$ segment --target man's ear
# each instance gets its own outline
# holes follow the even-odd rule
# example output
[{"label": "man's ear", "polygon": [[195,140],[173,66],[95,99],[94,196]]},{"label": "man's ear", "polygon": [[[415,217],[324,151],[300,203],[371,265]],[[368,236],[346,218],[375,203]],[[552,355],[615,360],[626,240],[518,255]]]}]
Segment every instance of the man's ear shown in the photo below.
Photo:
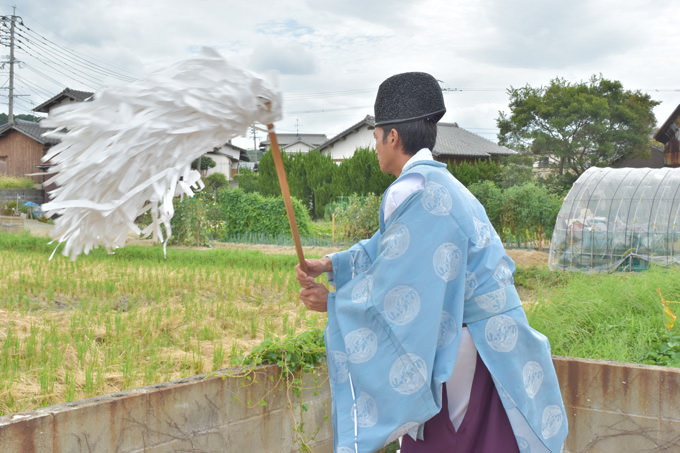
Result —
[{"label": "man's ear", "polygon": [[395,145],[400,142],[400,137],[398,131],[394,128],[392,128],[389,133],[387,138],[391,141],[389,142]]}]

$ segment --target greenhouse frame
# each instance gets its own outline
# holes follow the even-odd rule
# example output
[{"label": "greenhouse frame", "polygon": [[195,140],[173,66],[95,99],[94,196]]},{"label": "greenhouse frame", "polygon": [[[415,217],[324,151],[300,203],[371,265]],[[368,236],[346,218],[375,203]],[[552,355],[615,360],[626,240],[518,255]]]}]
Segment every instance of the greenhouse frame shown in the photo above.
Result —
[{"label": "greenhouse frame", "polygon": [[602,168],[592,167],[580,176],[567,195],[559,212],[551,242],[549,262],[550,269],[579,270],[589,272],[634,271],[647,269],[651,263],[666,266],[680,261],[680,168]]}]

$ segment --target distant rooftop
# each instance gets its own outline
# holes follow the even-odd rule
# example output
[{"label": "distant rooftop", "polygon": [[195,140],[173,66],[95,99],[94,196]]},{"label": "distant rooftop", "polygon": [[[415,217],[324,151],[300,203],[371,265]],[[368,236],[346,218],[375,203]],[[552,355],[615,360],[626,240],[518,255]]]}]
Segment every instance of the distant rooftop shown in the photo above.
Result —
[{"label": "distant rooftop", "polygon": [[66,99],[77,102],[85,101],[91,98],[95,94],[91,92],[75,90],[67,88],[60,93],[56,95],[34,108],[32,111],[44,113],[49,113],[50,108],[62,102]]},{"label": "distant rooftop", "polygon": [[443,123],[438,123],[437,140],[433,152],[433,156],[457,156],[480,157],[489,157],[497,155],[509,155],[516,154],[516,152],[508,148],[499,145],[487,139],[461,128],[455,123]]}]

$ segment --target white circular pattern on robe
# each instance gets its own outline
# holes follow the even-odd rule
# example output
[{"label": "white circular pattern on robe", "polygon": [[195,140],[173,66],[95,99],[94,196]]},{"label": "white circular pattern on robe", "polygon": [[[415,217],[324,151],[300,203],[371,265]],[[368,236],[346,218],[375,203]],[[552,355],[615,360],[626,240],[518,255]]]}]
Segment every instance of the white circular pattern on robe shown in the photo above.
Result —
[{"label": "white circular pattern on robe", "polygon": [[542,429],[541,433],[544,439],[548,439],[556,435],[559,431],[563,422],[563,415],[560,407],[556,405],[550,405],[545,408],[542,415]]},{"label": "white circular pattern on robe", "polygon": [[419,313],[421,304],[419,293],[413,288],[405,285],[401,285],[394,288],[387,293],[384,300],[384,309],[387,319],[394,324],[399,325],[404,325],[414,320]]},{"label": "white circular pattern on robe", "polygon": [[517,436],[516,438],[518,446],[520,453],[531,453],[531,451],[529,443],[525,438]]},{"label": "white circular pattern on robe", "polygon": [[367,328],[360,328],[347,334],[344,339],[346,349],[348,356],[348,360],[353,363],[362,363],[371,359],[377,351],[378,345],[377,335],[371,330]]},{"label": "white circular pattern on robe", "polygon": [[453,203],[452,197],[446,187],[435,182],[430,181],[426,183],[421,201],[424,208],[433,215],[440,216],[448,215],[452,209]]},{"label": "white circular pattern on robe", "polygon": [[523,368],[523,381],[525,390],[528,396],[533,399],[537,393],[543,381],[544,373],[540,364],[534,361],[528,361]]},{"label": "white circular pattern on robe", "polygon": [[362,248],[358,248],[352,255],[352,262],[355,274],[362,273],[369,269],[371,265],[371,261],[368,255]]},{"label": "white circular pattern on robe", "polygon": [[408,228],[402,224],[394,224],[387,229],[380,242],[382,256],[387,259],[394,259],[399,257],[405,253],[408,248],[410,241],[410,234]]},{"label": "white circular pattern on robe", "polygon": [[391,433],[384,445],[384,447],[395,441],[400,437],[408,433],[413,430],[418,428],[419,423],[412,421],[404,424],[399,427]]},{"label": "white circular pattern on robe", "polygon": [[466,270],[466,279],[465,292],[464,296],[465,300],[469,300],[473,295],[478,286],[477,278],[475,273]]},{"label": "white circular pattern on robe", "polygon": [[513,275],[509,263],[503,258],[499,263],[494,272],[493,277],[501,286],[508,286],[512,284]]},{"label": "white circular pattern on robe", "polygon": [[462,253],[458,247],[453,243],[444,243],[436,249],[433,258],[433,265],[436,274],[445,281],[451,281],[457,277],[462,267]]},{"label": "white circular pattern on robe", "polygon": [[487,342],[492,349],[498,352],[508,352],[514,349],[518,339],[518,327],[515,321],[510,317],[506,315],[498,315],[489,319],[485,327],[485,337]]},{"label": "white circular pattern on robe", "polygon": [[371,292],[373,284],[373,276],[369,275],[363,274],[363,278],[358,277],[362,279],[353,287],[351,298],[353,303],[360,303],[367,302],[371,296]]},{"label": "white circular pattern on robe", "polygon": [[481,248],[487,247],[490,243],[492,237],[490,224],[475,217],[473,218],[476,235],[474,242],[476,247]]},{"label": "white circular pattern on robe", "polygon": [[421,389],[426,383],[428,374],[427,365],[425,361],[418,355],[411,353],[407,353],[395,360],[391,367],[389,375],[389,380],[391,385],[394,390],[402,394],[409,395],[414,393]]},{"label": "white circular pattern on robe", "polygon": [[506,292],[505,288],[500,288],[500,289],[475,297],[474,300],[477,304],[479,306],[487,312],[492,313],[496,313],[501,311],[505,307],[506,303]]},{"label": "white circular pattern on robe", "polygon": [[337,383],[344,383],[348,378],[349,373],[348,364],[348,358],[346,353],[342,351],[333,350],[328,352],[328,363],[329,375],[332,382]]},{"label": "white circular pattern on robe", "polygon": [[441,317],[437,345],[437,349],[447,346],[453,342],[457,335],[457,324],[455,319],[450,313],[446,311],[442,311],[442,319]]},{"label": "white circular pattern on robe", "polygon": [[[378,420],[378,410],[377,405],[373,397],[367,393],[361,392],[356,401],[358,423],[357,421],[358,427],[367,428],[374,426]],[[354,421],[354,413],[352,413],[352,418]]]}]

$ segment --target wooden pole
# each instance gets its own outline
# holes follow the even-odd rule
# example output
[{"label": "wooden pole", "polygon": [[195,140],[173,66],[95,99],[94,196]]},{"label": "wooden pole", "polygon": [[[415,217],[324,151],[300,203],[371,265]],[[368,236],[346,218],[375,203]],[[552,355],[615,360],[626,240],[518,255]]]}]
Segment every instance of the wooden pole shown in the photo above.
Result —
[{"label": "wooden pole", "polygon": [[278,178],[292,234],[300,267],[304,272],[308,272],[304,257],[294,212],[291,199],[285,171],[277,138],[273,124],[268,124],[267,127],[271,146],[272,154],[275,165]]}]

